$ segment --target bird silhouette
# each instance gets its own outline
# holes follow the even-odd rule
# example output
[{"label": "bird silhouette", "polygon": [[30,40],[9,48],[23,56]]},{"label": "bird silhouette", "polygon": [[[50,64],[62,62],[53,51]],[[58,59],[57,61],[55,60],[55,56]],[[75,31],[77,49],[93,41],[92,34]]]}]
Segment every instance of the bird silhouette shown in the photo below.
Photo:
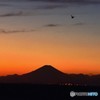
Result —
[{"label": "bird silhouette", "polygon": [[71,17],[73,20],[75,18],[72,14]]}]

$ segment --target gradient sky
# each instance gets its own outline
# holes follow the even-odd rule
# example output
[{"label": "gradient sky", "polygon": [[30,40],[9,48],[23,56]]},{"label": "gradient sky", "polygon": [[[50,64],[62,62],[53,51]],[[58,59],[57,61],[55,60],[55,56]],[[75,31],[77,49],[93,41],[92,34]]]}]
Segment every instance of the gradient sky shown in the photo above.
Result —
[{"label": "gradient sky", "polygon": [[[100,12],[100,4],[95,2],[84,2],[86,3],[80,2],[70,3],[68,2],[64,3],[58,2],[54,3],[46,2],[31,2],[27,1],[17,2],[19,1],[4,2],[0,0],[0,75],[17,74],[21,74],[32,71],[46,64],[48,64],[52,65],[56,68],[66,73],[75,73],[96,74],[100,74]],[[71,19],[70,15],[74,15],[76,17],[73,19]]]}]

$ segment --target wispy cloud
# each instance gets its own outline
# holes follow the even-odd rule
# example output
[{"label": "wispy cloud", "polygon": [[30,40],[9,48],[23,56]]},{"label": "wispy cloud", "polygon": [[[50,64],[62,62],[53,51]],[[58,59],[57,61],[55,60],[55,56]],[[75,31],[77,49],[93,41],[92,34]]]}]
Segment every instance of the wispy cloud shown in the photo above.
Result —
[{"label": "wispy cloud", "polygon": [[17,12],[11,12],[3,14],[0,15],[0,17],[6,17],[19,16],[25,16],[29,15],[29,13],[25,13],[21,11]]},{"label": "wispy cloud", "polygon": [[58,24],[46,24],[48,25],[44,25],[44,27],[57,27],[61,25]]},{"label": "wispy cloud", "polygon": [[0,29],[0,34],[11,34],[18,33],[31,32],[36,31],[32,29],[28,30],[22,29],[24,30],[10,30]]},{"label": "wispy cloud", "polygon": [[[90,3],[95,4],[96,3],[100,3],[100,0],[36,0],[36,1],[40,1],[53,2],[61,2],[68,3],[66,2],[73,3]],[[27,0],[29,1],[33,1],[35,0]]]},{"label": "wispy cloud", "polygon": [[0,6],[10,6],[12,5],[0,3]]},{"label": "wispy cloud", "polygon": [[[99,2],[100,0],[64,0],[62,1],[71,2]],[[56,1],[58,0],[54,0]],[[60,0],[60,1],[61,1],[62,0]]]},{"label": "wispy cloud", "polygon": [[49,4],[45,5],[36,7],[36,9],[39,9],[50,10],[58,8],[63,8],[68,7],[64,4]]}]

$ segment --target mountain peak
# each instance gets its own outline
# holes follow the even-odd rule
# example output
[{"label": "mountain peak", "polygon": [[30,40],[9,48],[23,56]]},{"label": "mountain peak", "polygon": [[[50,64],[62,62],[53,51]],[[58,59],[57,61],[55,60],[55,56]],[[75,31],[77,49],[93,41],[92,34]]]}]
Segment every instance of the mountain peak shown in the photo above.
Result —
[{"label": "mountain peak", "polygon": [[50,74],[55,73],[64,73],[60,71],[51,65],[45,65],[41,67],[34,71],[32,72],[37,72],[48,73],[52,73]]},{"label": "mountain peak", "polygon": [[28,75],[37,74],[35,73],[43,75],[46,74],[56,74],[61,73],[59,74],[64,74],[64,73],[60,71],[51,65],[45,65],[31,72],[24,74],[22,75]]},{"label": "mountain peak", "polygon": [[40,84],[58,84],[61,80],[61,82],[64,81],[65,81],[65,77],[66,75],[62,72],[53,67],[54,66],[49,65],[45,65],[37,69],[36,70],[26,74],[22,75],[23,78],[27,80],[28,83],[30,78],[31,82],[29,83],[34,83],[38,84],[42,83]]},{"label": "mountain peak", "polygon": [[[51,65],[45,65],[41,67],[43,69],[56,69]],[[40,69],[41,68],[39,68],[39,69]]]}]

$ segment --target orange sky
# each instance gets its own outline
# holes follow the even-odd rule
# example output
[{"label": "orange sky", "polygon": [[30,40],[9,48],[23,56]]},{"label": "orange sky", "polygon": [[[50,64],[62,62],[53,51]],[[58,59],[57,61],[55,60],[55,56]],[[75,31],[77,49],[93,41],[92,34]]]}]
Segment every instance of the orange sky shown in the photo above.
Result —
[{"label": "orange sky", "polygon": [[[49,9],[40,9],[37,7],[38,9],[33,10],[33,8],[34,4],[30,3],[26,3],[24,6],[22,2],[20,5],[13,3],[10,4],[15,5],[17,6],[9,6],[9,10],[7,7],[0,9],[1,14],[4,14],[0,18],[0,71],[0,75],[17,74],[21,74],[29,72],[34,70],[46,64],[49,64],[62,71],[66,73],[75,73],[96,74],[100,74],[100,21],[96,19],[100,19],[100,15],[97,11],[100,6],[94,5],[93,7],[96,8],[92,10],[92,5],[91,6],[79,5],[76,6],[72,5],[68,6],[67,5],[68,9],[64,5],[63,8]],[[73,14],[75,15],[75,19],[71,20],[69,11]],[[19,12],[22,11],[21,15],[19,16],[18,12]],[[41,2],[41,8],[42,6],[45,8]],[[48,4],[51,8],[52,8],[52,6]],[[45,3],[46,7],[48,6]],[[55,7],[59,7],[57,6],[55,5]],[[6,16],[9,15],[11,16]]]},{"label": "orange sky", "polygon": [[[56,40],[54,39],[53,41],[53,36],[50,35],[48,39],[45,38],[46,35],[42,36],[43,37],[35,35],[36,38],[32,37],[33,34],[32,33],[28,33],[29,35],[27,38],[27,33],[25,33],[23,38],[22,34],[6,35],[2,35],[1,34],[2,38],[0,41],[1,48],[0,51],[0,75],[15,74],[21,74],[29,72],[34,70],[46,64],[50,64],[54,66],[56,68],[66,73],[76,73],[95,74],[99,74],[100,72],[100,65],[99,58],[100,56],[98,46],[95,45],[96,48],[93,48],[93,46],[89,44],[89,48],[88,46],[81,45],[81,43],[77,44],[77,41],[71,43],[71,41],[63,38],[63,40],[62,41],[58,41],[63,37],[59,37],[59,34]],[[70,41],[70,43],[67,43],[67,41]],[[41,40],[39,39],[42,38]],[[36,41],[39,40],[38,42]],[[35,40],[36,39],[38,40]]]}]

